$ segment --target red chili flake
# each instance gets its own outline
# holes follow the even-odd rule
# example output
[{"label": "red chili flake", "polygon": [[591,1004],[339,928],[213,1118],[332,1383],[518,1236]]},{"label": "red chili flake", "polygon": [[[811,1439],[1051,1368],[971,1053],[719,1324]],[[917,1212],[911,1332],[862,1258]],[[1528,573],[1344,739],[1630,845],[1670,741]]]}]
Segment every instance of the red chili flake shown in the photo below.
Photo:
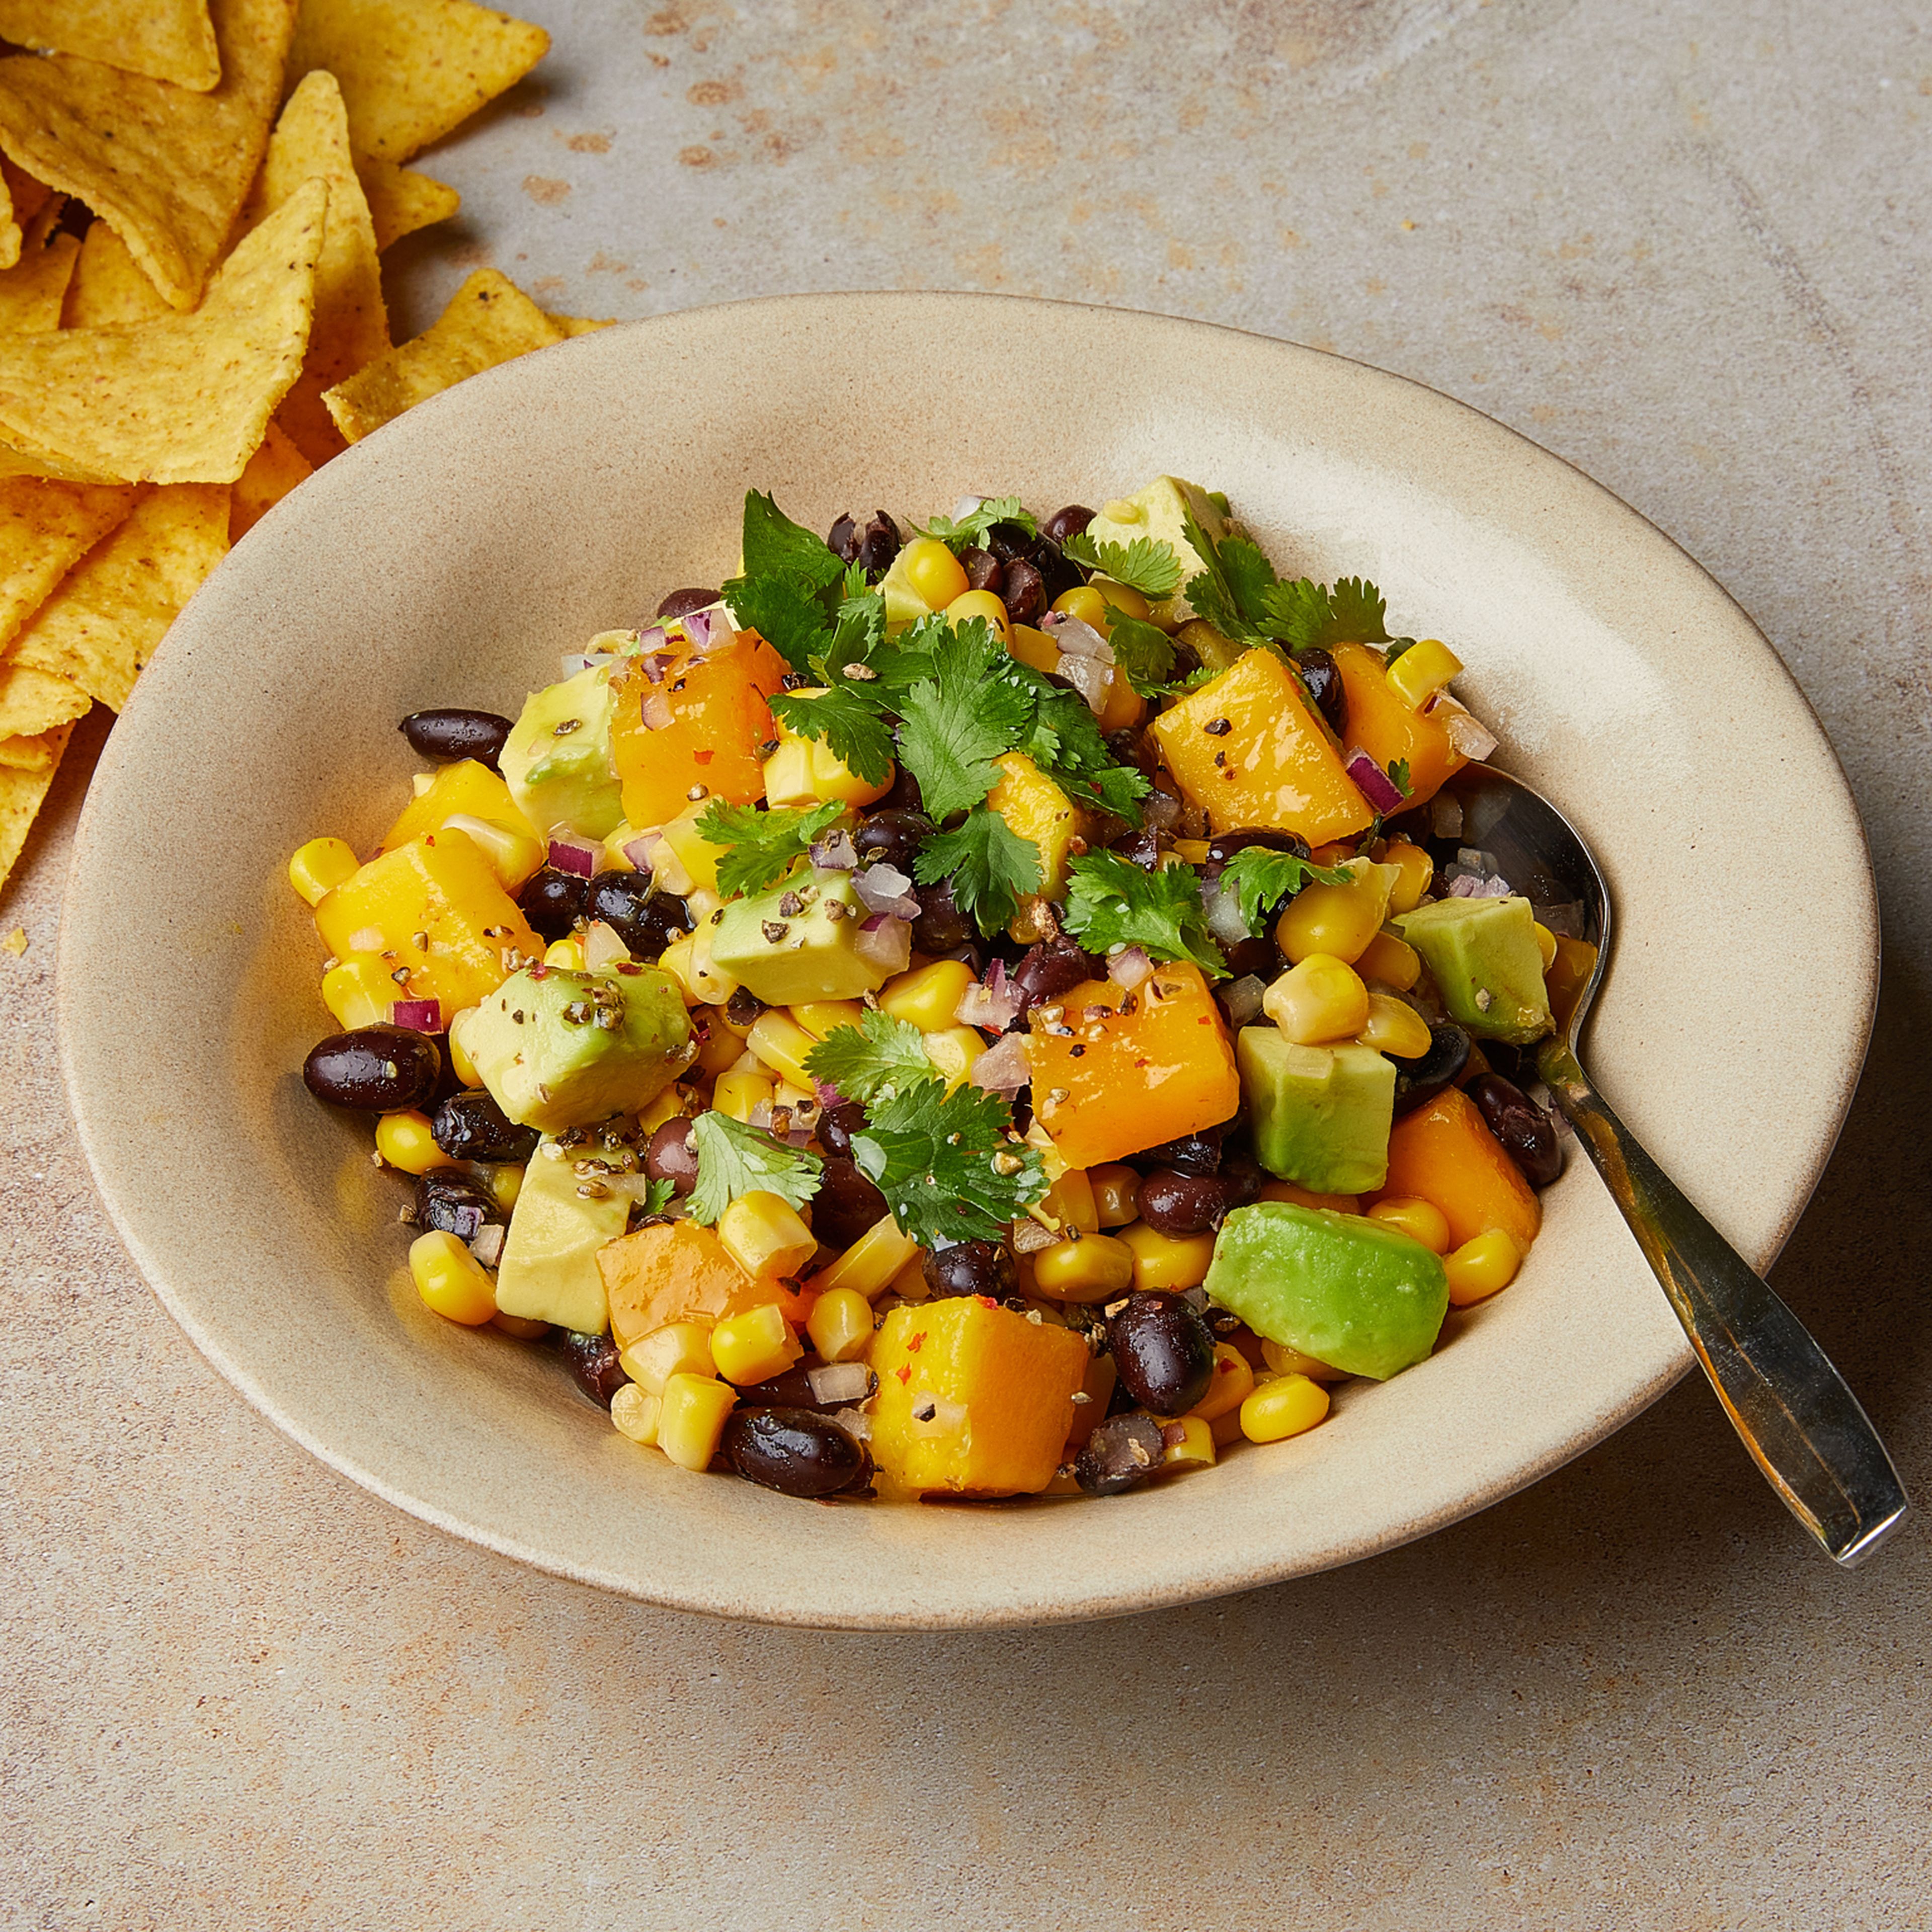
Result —
[{"label": "red chili flake", "polygon": [[909,1340],[906,1345],[908,1352],[915,1352],[920,1349],[926,1336],[927,1331],[921,1331]]},{"label": "red chili flake", "polygon": [[982,1294],[973,1298],[982,1306],[990,1308],[996,1308],[1000,1305],[995,1298]]},{"label": "red chili flake", "polygon": [[694,751],[693,754],[694,762],[700,766],[707,766],[712,762],[714,754],[713,750],[708,748]]},{"label": "red chili flake", "polygon": [[896,1370],[895,1373],[903,1385],[909,1383],[910,1372],[909,1366],[902,1366]]}]

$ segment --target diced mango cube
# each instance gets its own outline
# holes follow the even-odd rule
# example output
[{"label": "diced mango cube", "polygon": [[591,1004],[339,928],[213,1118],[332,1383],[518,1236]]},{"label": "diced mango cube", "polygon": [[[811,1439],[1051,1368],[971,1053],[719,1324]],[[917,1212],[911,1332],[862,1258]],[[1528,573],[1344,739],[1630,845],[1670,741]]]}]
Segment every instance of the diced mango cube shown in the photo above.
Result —
[{"label": "diced mango cube", "polygon": [[687,1220],[646,1226],[607,1244],[596,1256],[608,1298],[611,1332],[620,1348],[674,1323],[688,1320],[716,1324],[730,1316],[776,1299],[774,1289],[755,1282],[730,1257],[712,1230]]},{"label": "diced mango cube", "polygon": [[1071,843],[1082,828],[1079,812],[1066,793],[1025,754],[1015,751],[994,760],[1004,775],[985,801],[988,808],[1000,815],[1016,836],[1032,842],[1037,849],[1042,875],[1041,893],[1049,898],[1059,896],[1065,889],[1066,864]]},{"label": "diced mango cube", "polygon": [[1418,806],[1432,798],[1444,782],[1468,761],[1454,746],[1441,723],[1412,707],[1390,683],[1381,652],[1363,644],[1346,644],[1336,646],[1333,652],[1346,694],[1348,737],[1351,746],[1365,752],[1386,772],[1399,760],[1408,766],[1410,788],[1408,805]]},{"label": "diced mango cube", "polygon": [[[775,722],[776,748],[764,762],[765,799],[777,808],[799,807],[836,800],[860,807],[873,802],[891,790],[895,770],[889,762],[883,782],[869,782],[853,771],[824,740],[798,735],[782,722]],[[824,695],[823,688],[807,687],[790,694],[807,700]]]},{"label": "diced mango cube", "polygon": [[1448,1222],[1451,1240],[1459,1247],[1493,1228],[1508,1232],[1519,1252],[1526,1255],[1541,1225],[1540,1200],[1466,1094],[1452,1088],[1396,1121],[1390,1136],[1388,1174],[1378,1198],[1416,1197],[1434,1204]]},{"label": "diced mango cube", "polygon": [[501,825],[534,840],[542,836],[518,808],[503,778],[478,760],[465,759],[442,766],[424,790],[412,799],[384,837],[380,850],[386,853],[440,827],[454,814],[465,814]]}]

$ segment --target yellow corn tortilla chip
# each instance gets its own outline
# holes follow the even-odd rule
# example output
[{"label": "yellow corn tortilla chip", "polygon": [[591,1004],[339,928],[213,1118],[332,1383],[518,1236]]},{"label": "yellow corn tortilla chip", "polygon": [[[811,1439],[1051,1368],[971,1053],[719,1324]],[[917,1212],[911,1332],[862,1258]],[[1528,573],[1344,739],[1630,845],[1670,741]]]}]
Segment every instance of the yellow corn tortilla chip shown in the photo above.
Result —
[{"label": "yellow corn tortilla chip", "polygon": [[217,276],[200,310],[124,328],[74,329],[0,340],[0,434],[17,447],[43,451],[128,482],[232,482],[261,441],[268,418],[299,372],[310,331],[316,261],[324,230],[328,190],[322,181],[309,181],[240,244]]},{"label": "yellow corn tortilla chip", "polygon": [[290,86],[312,69],[328,69],[340,81],[356,147],[368,154],[400,164],[444,135],[522,77],[548,51],[550,38],[542,28],[463,0],[303,0],[286,70]]},{"label": "yellow corn tortilla chip", "polygon": [[117,712],[123,707],[136,679],[171,624],[229,548],[230,487],[192,484],[154,490],[65,578],[16,640],[0,667],[0,674],[22,667],[64,679]]},{"label": "yellow corn tortilla chip", "polygon": [[230,515],[230,544],[236,543],[279,501],[313,473],[313,468],[295,444],[272,422],[262,443],[232,488]]},{"label": "yellow corn tortilla chip", "polygon": [[47,770],[56,760],[56,742],[71,728],[62,725],[53,731],[33,736],[13,736],[0,740],[0,766],[28,771]]},{"label": "yellow corn tortilla chip", "polygon": [[174,308],[190,310],[200,302],[260,161],[281,88],[282,72],[296,0],[212,0],[211,11],[220,51],[222,78],[214,90],[200,93],[69,55],[0,59],[0,149],[36,178],[74,196],[121,233],[139,263]]},{"label": "yellow corn tortilla chip", "polygon": [[72,234],[54,232],[64,202],[52,200],[28,224],[21,256],[12,268],[0,271],[0,334],[37,332],[57,328],[60,325],[64,296],[74,269],[81,243]]},{"label": "yellow corn tortilla chip", "polygon": [[[39,770],[0,766],[0,890],[3,888],[20,857],[32,824],[52,784],[72,729],[70,723],[48,734],[52,753],[46,764]],[[10,934],[8,949],[18,956],[26,950],[24,944],[13,946]]]},{"label": "yellow corn tortilla chip", "polygon": [[35,668],[0,663],[0,737],[37,735],[84,716],[92,705],[88,695],[73,682]]},{"label": "yellow corn tortilla chip", "polygon": [[0,0],[0,37],[20,46],[80,56],[130,72],[200,92],[212,88],[220,78],[220,58],[206,0]]},{"label": "yellow corn tortilla chip", "polygon": [[426,175],[359,152],[355,155],[355,166],[370,210],[379,251],[386,250],[394,241],[436,222],[454,216],[460,206],[460,196],[455,189]]},{"label": "yellow corn tortilla chip", "polygon": [[95,488],[31,478],[0,478],[0,650],[9,643],[75,563],[130,513],[141,493],[127,487]]},{"label": "yellow corn tortilla chip", "polygon": [[321,70],[307,75],[290,97],[272,136],[260,176],[244,208],[243,220],[251,229],[308,180],[322,179],[329,190],[322,243],[316,266],[314,316],[302,372],[278,407],[276,421],[311,464],[320,464],[341,452],[346,444],[322,400],[322,394],[384,353],[391,346],[375,232],[352,156],[341,95],[333,76]]},{"label": "yellow corn tortilla chip", "polygon": [[562,330],[566,338],[578,337],[615,326],[615,320],[598,320],[566,316],[545,310],[548,318]]},{"label": "yellow corn tortilla chip", "polygon": [[522,354],[565,340],[565,331],[497,270],[484,268],[470,275],[439,319],[424,334],[398,347],[325,395],[324,400],[347,440],[357,441],[419,402],[469,377]]},{"label": "yellow corn tortilla chip", "polygon": [[67,328],[117,327],[157,319],[174,313],[134,260],[124,242],[104,220],[96,219],[90,224],[77,257],[63,307],[62,323]]}]

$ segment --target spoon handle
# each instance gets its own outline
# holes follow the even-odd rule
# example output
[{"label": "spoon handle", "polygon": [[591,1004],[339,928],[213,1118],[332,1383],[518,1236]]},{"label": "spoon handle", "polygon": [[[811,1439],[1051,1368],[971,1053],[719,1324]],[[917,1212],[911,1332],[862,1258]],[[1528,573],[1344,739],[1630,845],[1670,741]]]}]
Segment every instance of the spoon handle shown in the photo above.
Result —
[{"label": "spoon handle", "polygon": [[1600,1173],[1670,1300],[1705,1371],[1748,1450],[1790,1510],[1834,1560],[1850,1568],[1870,1555],[1906,1515],[1908,1500],[1891,1460],[1862,1408],[1823,1352],[1783,1302],[1687,1200],[1598,1094],[1571,1052],[1553,1041],[1539,1055],[1540,1070]]}]

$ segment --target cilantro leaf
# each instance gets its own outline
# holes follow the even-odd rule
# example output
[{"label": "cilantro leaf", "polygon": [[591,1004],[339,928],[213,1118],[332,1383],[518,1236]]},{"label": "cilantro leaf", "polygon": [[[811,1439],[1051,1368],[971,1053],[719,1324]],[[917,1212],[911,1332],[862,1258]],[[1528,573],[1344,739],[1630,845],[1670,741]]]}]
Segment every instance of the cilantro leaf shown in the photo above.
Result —
[{"label": "cilantro leaf", "polygon": [[1202,563],[1201,572],[1187,580],[1184,594],[1196,613],[1232,641],[1252,645],[1268,641],[1261,626],[1264,599],[1276,580],[1273,566],[1259,548],[1245,538],[1231,535],[1217,543],[1206,533],[1190,512],[1184,518],[1186,539]]},{"label": "cilantro leaf", "polygon": [[1335,628],[1331,642],[1381,643],[1389,640],[1385,626],[1385,601],[1374,584],[1359,577],[1338,579],[1329,594]]},{"label": "cilantro leaf", "polygon": [[890,768],[894,749],[891,733],[875,702],[854,683],[841,682],[811,697],[796,693],[775,694],[769,701],[772,714],[796,736],[821,740],[853,772],[868,784],[884,784]]},{"label": "cilantro leaf", "polygon": [[1174,646],[1167,635],[1153,623],[1116,613],[1108,638],[1116,665],[1137,694],[1145,697],[1157,689],[1174,668]]},{"label": "cilantro leaf", "polygon": [[1107,747],[1092,712],[1078,695],[1048,682],[1042,675],[1012,659],[1001,674],[1031,693],[1035,706],[1034,728],[1020,747],[1079,805],[1095,805],[1137,826],[1141,823],[1138,800],[1152,788],[1139,770],[1119,764]]},{"label": "cilantro leaf", "polygon": [[843,579],[846,566],[821,538],[787,518],[777,507],[770,494],[748,490],[744,505],[742,528],[743,577],[748,578],[778,576],[800,578],[813,592],[825,590]]},{"label": "cilantro leaf", "polygon": [[925,526],[914,526],[920,536],[934,538],[955,549],[978,544],[995,524],[1010,522],[1019,525],[1030,538],[1038,534],[1038,523],[1016,496],[982,500],[975,509],[959,520],[943,516],[934,517]]},{"label": "cilantro leaf", "polygon": [[646,1180],[643,1192],[637,1203],[645,1218],[659,1216],[668,1213],[674,1193],[674,1183],[668,1178]]},{"label": "cilantro leaf", "polygon": [[1294,651],[1328,648],[1342,642],[1380,643],[1388,639],[1384,621],[1384,602],[1374,585],[1359,578],[1340,579],[1331,590],[1305,578],[1277,584],[1268,595],[1264,620],[1270,632]]},{"label": "cilantro leaf", "polygon": [[845,806],[836,800],[808,808],[760,809],[713,800],[696,822],[698,835],[715,845],[727,848],[717,866],[718,890],[727,898],[763,890],[781,880],[814,842],[844,816]]},{"label": "cilantro leaf", "polygon": [[1105,953],[1118,946],[1139,946],[1155,958],[1191,961],[1214,977],[1226,977],[1227,967],[1207,927],[1198,876],[1191,867],[1176,865],[1150,873],[1112,852],[1090,853],[1070,861],[1071,887],[1064,921],[1067,931],[1080,937],[1090,951]]},{"label": "cilantro leaf", "polygon": [[975,806],[959,826],[927,842],[914,860],[914,874],[922,884],[950,880],[956,902],[962,911],[974,919],[983,934],[1005,927],[1017,910],[1020,896],[1039,892],[1042,883],[1036,846],[1013,832],[1003,817],[982,806]]},{"label": "cilantro leaf", "polygon": [[924,1046],[922,1034],[910,1024],[876,1009],[865,1012],[857,1025],[834,1028],[806,1056],[806,1066],[814,1078],[835,1089],[842,1098],[868,1105],[940,1077]]},{"label": "cilantro leaf", "polygon": [[754,630],[778,652],[793,670],[806,671],[813,656],[824,648],[830,635],[824,611],[801,580],[784,574],[735,578],[723,585],[722,594],[740,626]]},{"label": "cilantro leaf", "polygon": [[1398,759],[1393,761],[1388,767],[1388,775],[1391,782],[1405,799],[1412,796],[1414,790],[1411,766],[1407,760]]},{"label": "cilantro leaf", "polygon": [[930,674],[911,686],[898,704],[902,720],[898,736],[901,758],[919,784],[926,811],[937,822],[981,802],[1001,776],[992,760],[1014,748],[1028,727],[1030,708],[1024,694],[994,675],[1006,652],[982,620],[975,620],[951,632],[930,653]]},{"label": "cilantro leaf", "polygon": [[697,1181],[686,1204],[692,1218],[706,1226],[715,1223],[733,1200],[754,1190],[774,1192],[796,1209],[819,1191],[824,1163],[817,1156],[788,1146],[714,1109],[697,1117],[692,1130],[698,1166]]},{"label": "cilantro leaf", "polygon": [[1011,1124],[1010,1109],[999,1096],[964,1084],[949,1096],[936,1082],[920,1084],[868,1108],[868,1125],[852,1137],[853,1158],[883,1192],[902,1230],[925,1246],[970,1239],[1003,1240],[1012,1221],[1046,1191],[1046,1174],[1040,1150],[1005,1138]]},{"label": "cilantro leaf", "polygon": [[1259,934],[1269,912],[1310,883],[1346,884],[1352,875],[1344,868],[1323,868],[1301,856],[1251,845],[1238,850],[1226,863],[1219,880],[1223,890],[1233,890],[1245,926],[1251,935]]},{"label": "cilantro leaf", "polygon": [[1067,539],[1060,545],[1064,555],[1155,600],[1170,596],[1180,585],[1183,567],[1172,543],[1146,536],[1136,538],[1126,546],[1109,540],[1097,543],[1084,531]]}]

